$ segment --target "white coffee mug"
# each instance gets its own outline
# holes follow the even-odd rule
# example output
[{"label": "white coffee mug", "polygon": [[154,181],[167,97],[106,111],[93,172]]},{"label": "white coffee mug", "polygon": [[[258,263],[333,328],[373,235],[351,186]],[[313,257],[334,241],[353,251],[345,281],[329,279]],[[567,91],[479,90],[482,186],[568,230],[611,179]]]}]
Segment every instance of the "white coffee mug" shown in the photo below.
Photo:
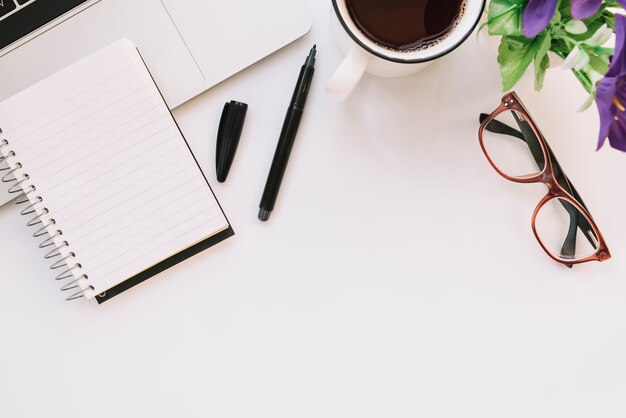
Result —
[{"label": "white coffee mug", "polygon": [[346,56],[326,87],[327,92],[338,100],[343,101],[349,96],[366,72],[376,76],[392,78],[407,76],[418,72],[426,67],[435,60],[453,51],[465,41],[477,26],[485,6],[485,0],[466,0],[465,9],[456,26],[447,36],[425,49],[409,51],[401,51],[389,49],[375,43],[362,33],[352,19],[345,0],[332,0],[333,8],[331,27],[337,44]]}]

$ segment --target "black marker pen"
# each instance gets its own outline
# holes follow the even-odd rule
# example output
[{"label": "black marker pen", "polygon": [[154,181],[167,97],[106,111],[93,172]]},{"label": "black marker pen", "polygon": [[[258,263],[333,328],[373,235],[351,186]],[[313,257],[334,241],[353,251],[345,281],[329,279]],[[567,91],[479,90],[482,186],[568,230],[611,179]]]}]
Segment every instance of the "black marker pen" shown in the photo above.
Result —
[{"label": "black marker pen", "polygon": [[274,208],[278,194],[295,140],[308,95],[314,73],[314,68],[316,53],[316,46],[313,46],[307,59],[301,70],[300,74],[285,120],[275,154],[260,205],[260,209],[258,217],[263,222],[268,221]]}]

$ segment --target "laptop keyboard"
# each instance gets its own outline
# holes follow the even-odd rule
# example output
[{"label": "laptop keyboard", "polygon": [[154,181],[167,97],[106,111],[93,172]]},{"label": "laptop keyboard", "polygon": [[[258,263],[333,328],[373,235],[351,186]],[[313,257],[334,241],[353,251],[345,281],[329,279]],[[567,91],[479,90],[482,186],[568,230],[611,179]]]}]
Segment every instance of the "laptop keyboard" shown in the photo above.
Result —
[{"label": "laptop keyboard", "polygon": [[0,0],[0,17],[1,17],[16,9],[16,4],[11,0]]},{"label": "laptop keyboard", "polygon": [[0,0],[0,50],[61,16],[89,0]]}]

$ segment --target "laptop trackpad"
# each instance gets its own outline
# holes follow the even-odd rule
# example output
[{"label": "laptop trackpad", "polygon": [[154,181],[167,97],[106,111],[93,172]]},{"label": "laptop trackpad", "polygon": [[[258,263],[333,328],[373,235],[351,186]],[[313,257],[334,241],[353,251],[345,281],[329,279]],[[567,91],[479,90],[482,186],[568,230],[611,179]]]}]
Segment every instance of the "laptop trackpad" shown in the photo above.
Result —
[{"label": "laptop trackpad", "polygon": [[92,6],[46,31],[42,36],[38,36],[0,59],[0,74],[9,74],[10,76],[0,78],[0,100],[5,98],[42,79],[91,53],[124,37],[131,39],[138,47],[149,68],[170,106],[174,107],[198,93],[204,83],[203,77],[170,18],[165,8],[159,0],[104,0],[96,3]]},{"label": "laptop trackpad", "polygon": [[254,63],[307,33],[311,25],[311,19],[301,0],[236,0],[162,0],[188,47],[206,78],[207,86],[214,85]]}]

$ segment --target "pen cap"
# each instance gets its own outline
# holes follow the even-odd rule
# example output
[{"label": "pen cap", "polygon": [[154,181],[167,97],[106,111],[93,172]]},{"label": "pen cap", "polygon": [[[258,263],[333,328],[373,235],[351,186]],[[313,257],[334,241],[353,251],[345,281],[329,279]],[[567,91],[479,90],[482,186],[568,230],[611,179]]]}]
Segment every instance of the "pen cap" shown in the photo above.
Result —
[{"label": "pen cap", "polygon": [[217,179],[221,184],[226,180],[233,162],[240,140],[248,108],[247,104],[235,101],[232,101],[225,104],[220,123],[218,132],[216,154],[216,169]]}]

